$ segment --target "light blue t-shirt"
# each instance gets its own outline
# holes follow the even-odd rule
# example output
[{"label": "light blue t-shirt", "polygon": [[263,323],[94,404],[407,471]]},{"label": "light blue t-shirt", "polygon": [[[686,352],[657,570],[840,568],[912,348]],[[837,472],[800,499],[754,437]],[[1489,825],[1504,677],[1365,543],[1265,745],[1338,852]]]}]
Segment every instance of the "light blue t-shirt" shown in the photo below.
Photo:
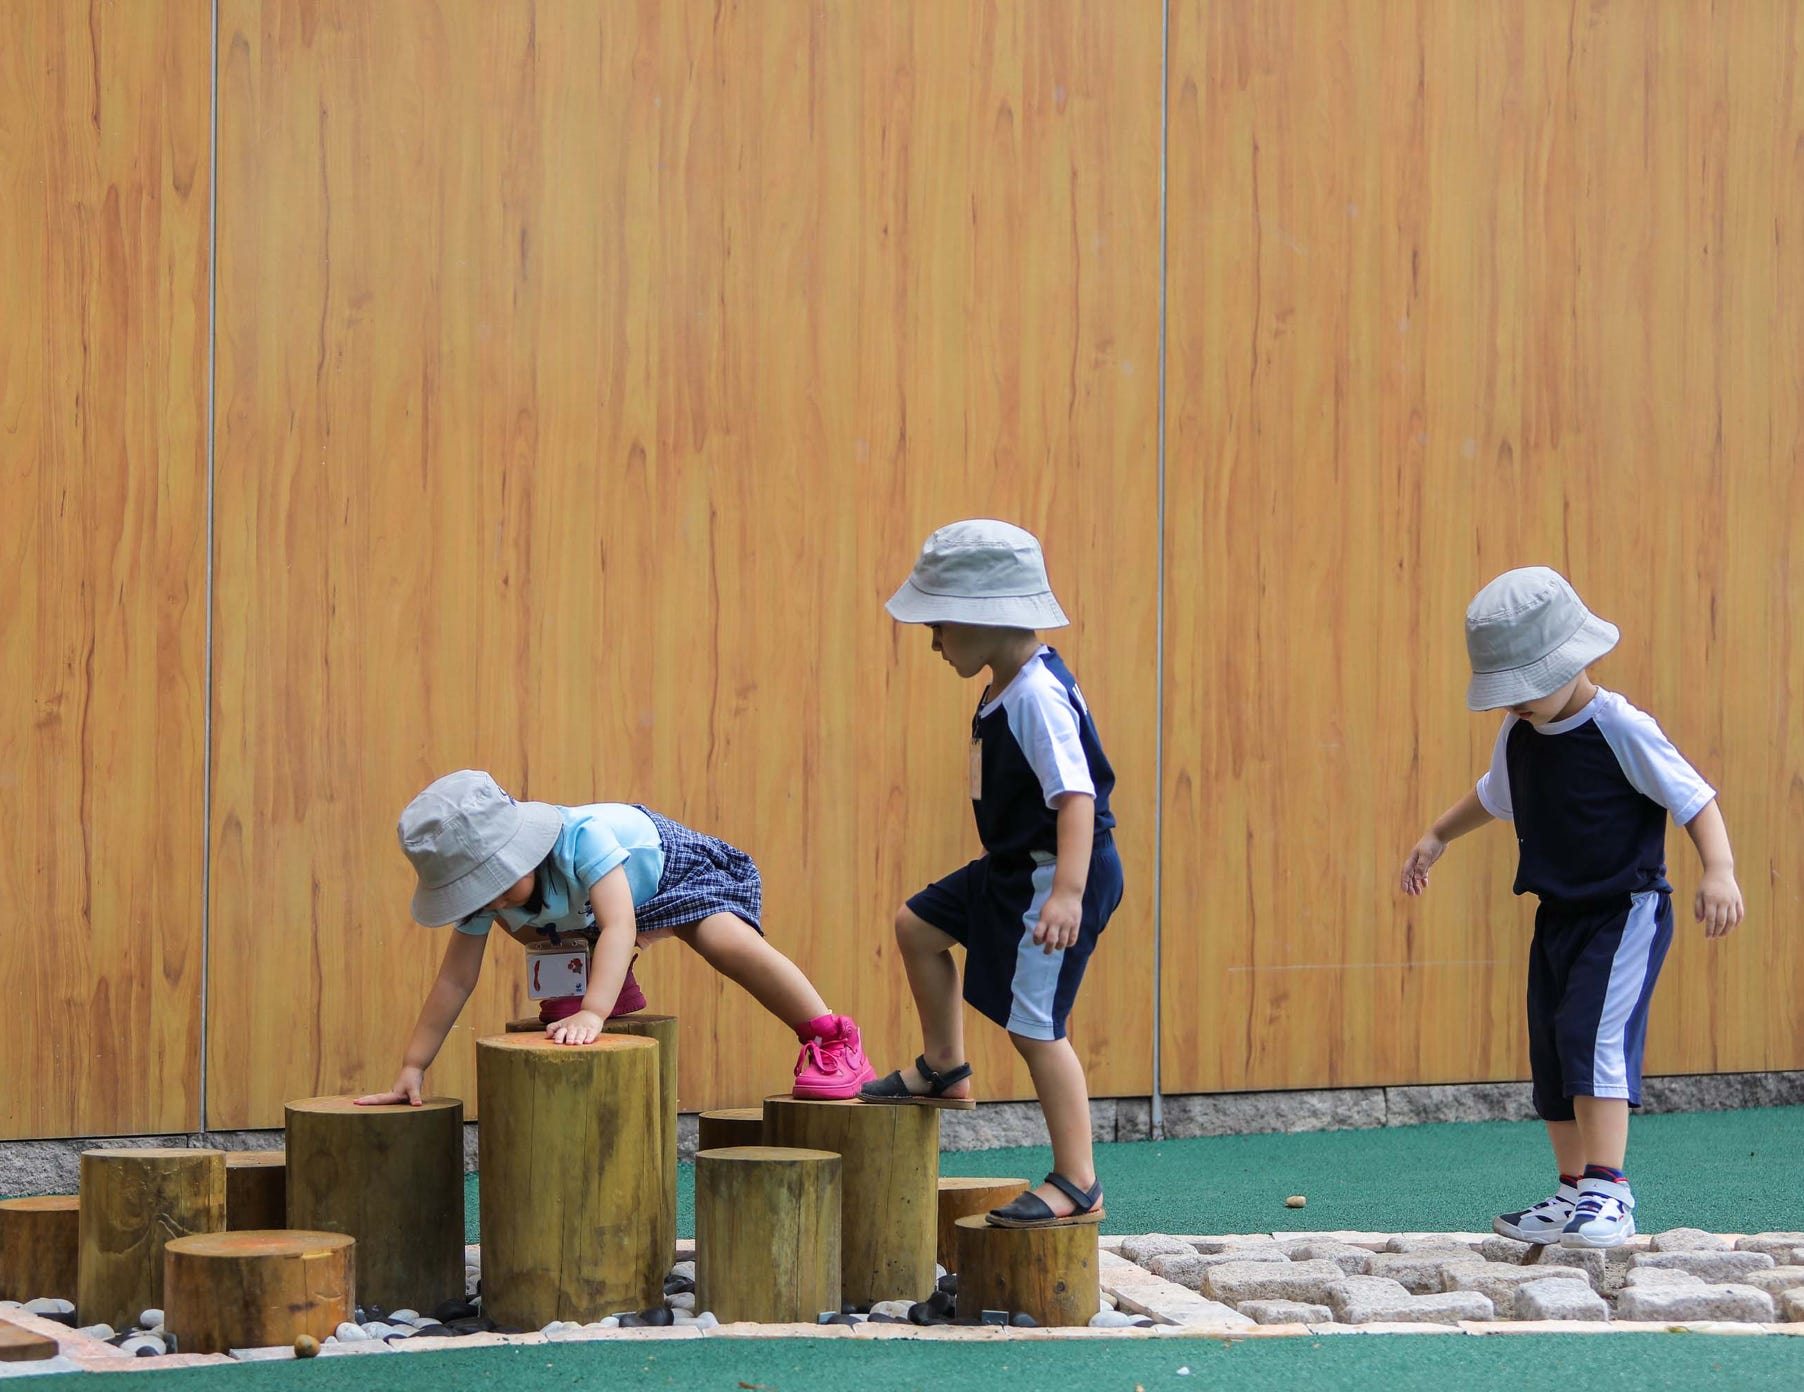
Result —
[{"label": "light blue t-shirt", "polygon": [[596,926],[588,895],[593,885],[616,867],[623,867],[636,909],[657,894],[665,862],[660,838],[652,821],[640,808],[625,804],[604,803],[559,809],[564,824],[539,874],[540,906],[534,911],[524,906],[491,913],[485,909],[456,925],[459,932],[484,936],[497,918],[510,934],[525,929],[578,933]]}]

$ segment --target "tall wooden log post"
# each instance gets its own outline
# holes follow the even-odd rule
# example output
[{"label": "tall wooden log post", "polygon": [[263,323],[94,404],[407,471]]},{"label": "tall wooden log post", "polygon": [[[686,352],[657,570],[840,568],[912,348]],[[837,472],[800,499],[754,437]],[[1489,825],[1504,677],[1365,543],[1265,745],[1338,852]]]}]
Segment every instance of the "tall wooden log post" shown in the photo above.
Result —
[{"label": "tall wooden log post", "polygon": [[227,1203],[227,1231],[284,1229],[286,1225],[286,1151],[226,1152]]},{"label": "tall wooden log post", "polygon": [[177,1148],[123,1149],[105,1148],[84,1152],[81,1162],[79,1223],[80,1245],[77,1309],[83,1323],[129,1327],[144,1309],[162,1307],[165,1242],[176,1237],[222,1231],[226,1221],[225,1157],[221,1151]]},{"label": "tall wooden log post", "polygon": [[956,1220],[959,1250],[957,1309],[958,1318],[978,1318],[985,1309],[1024,1312],[1044,1326],[1085,1326],[1100,1308],[1098,1225],[1087,1224],[1037,1229],[1012,1229],[990,1226],[982,1215]]},{"label": "tall wooden log post", "polygon": [[343,1233],[356,1239],[357,1284],[360,1301],[386,1309],[411,1308],[426,1311],[464,1293],[463,1106],[461,1099],[436,1097],[417,1105],[359,1107],[349,1098],[331,1095],[287,1104],[287,1229]]},{"label": "tall wooden log post", "polygon": [[829,1151],[842,1155],[841,1283],[844,1300],[862,1305],[888,1299],[924,1300],[935,1288],[939,1112],[932,1108],[772,1097],[765,1102],[764,1138],[768,1145]]},{"label": "tall wooden log post", "polygon": [[45,1296],[75,1301],[78,1292],[79,1202],[75,1195],[61,1195],[0,1200],[0,1299],[23,1301]]},{"label": "tall wooden log post", "polygon": [[538,1328],[555,1319],[591,1322],[610,1314],[660,1305],[669,1258],[663,1246],[659,1048],[652,1039],[607,1033],[589,1045],[553,1044],[540,1035],[506,1034],[477,1041],[484,1314],[504,1326]]},{"label": "tall wooden log post", "polygon": [[750,1146],[698,1151],[696,1158],[696,1306],[713,1312],[722,1322],[813,1323],[820,1313],[840,1311],[841,1157],[827,1151]]},{"label": "tall wooden log post", "polygon": [[341,1233],[280,1230],[244,1230],[174,1239],[165,1246],[165,1323],[183,1353],[221,1353],[232,1349],[291,1344],[301,1334],[323,1340],[343,1322],[352,1320],[356,1304],[354,1239]]},{"label": "tall wooden log post", "polygon": [[666,1273],[675,1260],[678,1146],[678,1021],[676,1016],[645,1013],[639,1013],[608,1019],[605,1028],[609,1034],[653,1039],[658,1047],[659,1101],[660,1252]]},{"label": "tall wooden log post", "polygon": [[1032,1186],[1024,1179],[980,1177],[955,1177],[941,1176],[938,1183],[937,1261],[949,1271],[956,1272],[958,1259],[956,1224],[958,1219],[969,1216],[980,1216],[1011,1201]]}]

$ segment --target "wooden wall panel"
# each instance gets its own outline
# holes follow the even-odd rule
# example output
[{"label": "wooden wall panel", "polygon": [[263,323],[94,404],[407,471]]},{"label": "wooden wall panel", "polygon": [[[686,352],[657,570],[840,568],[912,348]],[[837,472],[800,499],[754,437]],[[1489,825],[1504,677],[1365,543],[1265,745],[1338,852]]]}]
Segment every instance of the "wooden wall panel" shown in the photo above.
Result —
[{"label": "wooden wall panel", "polygon": [[0,1138],[175,1130],[199,1125],[203,729],[204,724],[209,4],[196,0],[155,5],[20,0],[0,12],[0,494],[8,513],[0,532],[0,792],[0,874],[8,887],[10,928],[0,939],[6,1008],[0,1011]]},{"label": "wooden wall panel", "polygon": [[[219,1126],[275,1124],[284,1097],[387,1084],[445,937],[410,925],[394,816],[434,774],[484,765],[520,796],[641,800],[751,850],[766,873],[768,928],[840,1008],[857,1013],[886,1068],[919,1046],[888,925],[901,896],[975,852],[963,790],[965,726],[976,691],[949,679],[920,629],[897,630],[880,607],[932,526],[965,514],[1003,514],[1041,531],[1075,628],[1063,636],[1116,761],[1129,894],[1073,1025],[1099,1095],[1150,1088],[1160,85],[1159,8],[1080,0],[1056,4],[435,3],[403,6],[227,0],[221,3],[217,569],[210,1119]],[[682,1106],[742,1103],[789,1084],[788,1034],[668,943],[641,963],[652,1005],[684,1016]],[[431,1081],[471,1094],[471,1039],[525,1004],[518,952],[503,942]],[[1029,1082],[996,1030],[972,1036],[985,1096],[1023,1095]]]},{"label": "wooden wall panel", "polygon": [[1452,849],[1422,901],[1398,896],[1396,870],[1422,828],[1478,775],[1497,721],[1464,713],[1463,606],[1484,580],[1514,564],[1552,563],[1625,635],[1597,677],[1652,711],[1720,789],[1751,917],[1731,940],[1707,946],[1688,917],[1697,859],[1682,832],[1668,846],[1683,924],[1654,1009],[1650,1072],[1804,1067],[1804,1021],[1791,1006],[1804,975],[1800,921],[1804,616],[1796,570],[1804,554],[1804,19],[1790,2],[1506,4],[1176,0],[1172,4],[1166,642],[1164,1089],[1168,1092],[1522,1077],[1527,1069],[1521,999],[1533,903],[1512,901],[1513,844],[1497,827]]}]

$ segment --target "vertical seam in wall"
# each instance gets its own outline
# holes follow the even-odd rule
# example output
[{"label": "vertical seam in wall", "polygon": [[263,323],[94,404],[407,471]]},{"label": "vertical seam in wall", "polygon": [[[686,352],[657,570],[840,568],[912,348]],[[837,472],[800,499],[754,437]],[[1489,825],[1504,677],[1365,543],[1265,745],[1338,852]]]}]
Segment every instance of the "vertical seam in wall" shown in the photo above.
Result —
[{"label": "vertical seam in wall", "polygon": [[199,1050],[199,1131],[208,1131],[208,1074],[210,955],[210,904],[214,603],[215,426],[217,301],[218,136],[219,76],[219,3],[211,0],[208,252],[208,350],[207,367],[205,577],[204,593],[205,631],[203,692],[202,847],[200,922],[201,936]]},{"label": "vertical seam in wall", "polygon": [[1155,778],[1153,904],[1153,976],[1150,1135],[1157,1140],[1164,1135],[1161,1082],[1162,1056],[1162,953],[1165,678],[1167,298],[1168,263],[1167,256],[1169,133],[1169,82],[1170,0],[1163,0],[1161,50],[1161,130],[1159,180],[1159,320],[1157,453],[1158,507],[1155,688]]}]

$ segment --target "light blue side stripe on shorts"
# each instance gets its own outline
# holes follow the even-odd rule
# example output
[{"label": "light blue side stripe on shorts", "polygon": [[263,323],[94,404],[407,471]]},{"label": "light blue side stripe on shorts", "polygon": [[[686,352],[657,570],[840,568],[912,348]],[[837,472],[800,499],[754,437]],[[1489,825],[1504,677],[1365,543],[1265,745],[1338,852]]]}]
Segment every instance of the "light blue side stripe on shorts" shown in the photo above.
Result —
[{"label": "light blue side stripe on shorts", "polygon": [[1052,1040],[1055,1036],[1052,1011],[1065,949],[1059,949],[1049,954],[1032,939],[1044,905],[1051,892],[1057,865],[1049,859],[1036,865],[1032,873],[1033,898],[1023,917],[1024,930],[1017,947],[1017,963],[1012,982],[1012,1005],[1007,1029],[1011,1032],[1035,1040]]},{"label": "light blue side stripe on shorts", "polygon": [[1650,891],[1631,895],[1631,906],[1613,962],[1593,1048],[1592,1096],[1628,1099],[1629,1091],[1625,1043],[1626,1029],[1646,982],[1650,955],[1657,932],[1658,893]]}]

